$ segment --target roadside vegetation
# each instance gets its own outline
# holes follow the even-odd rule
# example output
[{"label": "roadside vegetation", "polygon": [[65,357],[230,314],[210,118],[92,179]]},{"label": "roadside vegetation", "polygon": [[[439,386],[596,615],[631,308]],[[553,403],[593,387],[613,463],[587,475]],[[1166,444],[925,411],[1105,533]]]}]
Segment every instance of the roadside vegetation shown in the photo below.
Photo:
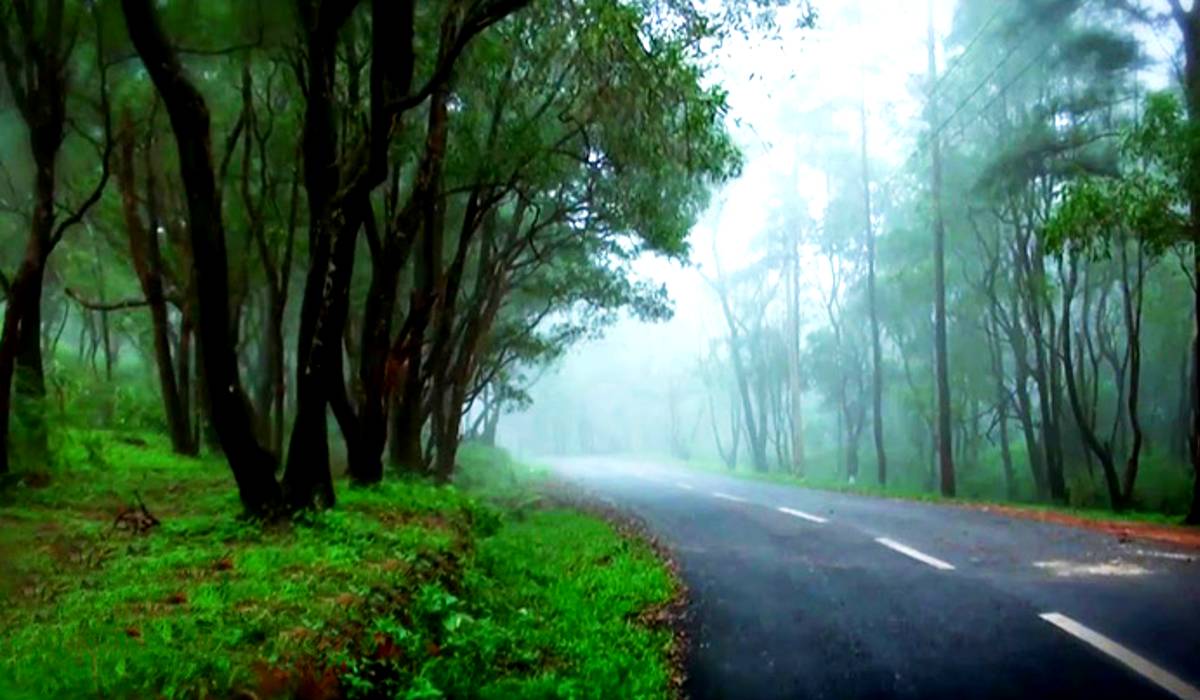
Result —
[{"label": "roadside vegetation", "polygon": [[[991,487],[995,482],[985,473],[980,475],[975,489],[968,482],[958,496],[946,497],[917,483],[879,485],[869,480],[851,483],[831,469],[827,471],[815,467],[812,474],[800,475],[781,470],[758,471],[748,464],[739,464],[733,470],[718,460],[695,457],[685,460],[663,455],[663,462],[702,472],[834,492],[918,501],[984,507],[994,506],[1007,509],[1012,513],[1024,513],[1036,518],[1038,513],[1059,514],[1084,520],[1112,523],[1138,523],[1165,526],[1179,525],[1188,507],[1186,473],[1174,478],[1146,478],[1143,486],[1148,506],[1144,509],[1129,509],[1118,512],[1102,506],[1090,505],[1101,501],[1081,498],[1082,504],[1068,504],[1060,505],[1032,500],[1008,500],[1003,490]],[[1183,472],[1179,469],[1167,468],[1157,472],[1170,475],[1172,471]]]},{"label": "roadside vegetation", "polygon": [[63,469],[50,472],[47,483],[10,490],[0,504],[0,629],[0,695],[6,698],[95,697],[421,698],[670,697],[672,631],[642,616],[675,596],[673,577],[646,544],[625,538],[599,518],[552,505],[538,488],[542,477],[493,448],[464,447],[462,486],[439,486],[420,478],[394,479],[374,487],[346,488],[339,509],[302,514],[267,527],[238,517],[236,492],[219,458],[174,456],[168,438],[150,431],[60,431]]},{"label": "roadside vegetation", "polygon": [[633,272],[642,256],[686,260],[689,233],[713,186],[737,174],[742,156],[725,127],[726,96],[711,75],[706,49],[756,21],[762,3],[489,0],[317,0],[190,2],[143,0],[13,0],[0,3],[0,678],[0,697],[403,697],[663,697],[672,693],[672,635],[648,613],[677,595],[672,577],[654,552],[597,518],[547,501],[532,474],[494,449],[500,416],[529,405],[529,383],[576,341],[601,334],[621,311],[654,321],[672,313],[666,292]]},{"label": "roadside vegetation", "polygon": [[[802,56],[813,65],[867,65],[832,78],[825,70],[797,74],[787,60],[754,66],[779,110],[756,121],[756,137],[773,145],[715,200],[705,218],[689,326],[645,340],[631,330],[632,352],[610,344],[545,387],[529,421],[555,425],[538,446],[547,451],[667,452],[680,460],[701,459],[834,488],[1026,504],[1200,523],[1200,183],[1200,4],[1112,1],[958,0],[922,18],[921,47],[898,69],[888,48],[860,44],[864,35],[895,36],[884,9],[823,12],[821,31],[830,38],[827,49],[808,46]],[[589,382],[603,387],[593,393],[564,391]],[[914,43],[915,20],[904,30]]]}]

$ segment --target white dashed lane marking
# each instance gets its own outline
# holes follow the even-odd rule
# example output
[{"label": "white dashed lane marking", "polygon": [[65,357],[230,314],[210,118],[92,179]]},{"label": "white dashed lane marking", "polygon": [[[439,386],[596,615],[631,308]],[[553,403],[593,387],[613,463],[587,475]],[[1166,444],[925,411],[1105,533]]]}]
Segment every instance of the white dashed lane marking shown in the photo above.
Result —
[{"label": "white dashed lane marking", "polygon": [[875,540],[880,544],[935,568],[942,570],[955,570],[954,566],[944,561],[925,554],[908,546],[885,537],[880,537]]},{"label": "white dashed lane marking", "polygon": [[820,524],[824,524],[828,522],[828,519],[798,510],[785,507],[780,507],[776,509],[783,513],[812,522]]},{"label": "white dashed lane marking", "polygon": [[1040,614],[1039,617],[1069,634],[1081,640],[1123,664],[1181,700],[1200,700],[1200,690],[1138,654],[1103,635],[1060,613],[1049,612]]},{"label": "white dashed lane marking", "polygon": [[694,490],[694,487],[689,484],[682,482],[676,482],[676,487],[689,491]]},{"label": "white dashed lane marking", "polygon": [[725,493],[721,492],[712,492],[711,495],[716,498],[730,501],[735,502],[743,503],[747,502],[747,499]]}]

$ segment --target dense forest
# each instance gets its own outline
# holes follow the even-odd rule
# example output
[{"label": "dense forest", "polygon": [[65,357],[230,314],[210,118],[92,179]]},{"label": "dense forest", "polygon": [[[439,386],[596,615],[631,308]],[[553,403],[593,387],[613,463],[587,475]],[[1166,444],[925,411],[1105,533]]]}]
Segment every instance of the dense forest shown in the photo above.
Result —
[{"label": "dense forest", "polygon": [[[896,3],[729,0],[0,0],[0,629],[0,697],[409,698],[681,697],[691,628],[700,661],[766,683],[789,653],[840,659],[822,672],[902,688],[900,635],[872,636],[878,618],[917,634],[932,610],[964,610],[941,585],[958,569],[994,567],[1003,605],[981,595],[958,623],[981,635],[1030,612],[1073,635],[1057,608],[1014,603],[1005,576],[1144,575],[1171,565],[1144,610],[1186,609],[1191,562],[1192,553],[1127,551],[1095,533],[997,561],[1012,515],[1144,536],[1169,548],[1195,542],[1200,494],[1200,2],[1116,0],[936,0]],[[920,671],[960,678],[957,655],[917,643]],[[852,598],[861,605],[844,628],[810,622]],[[970,509],[863,497],[985,501]],[[1059,531],[1013,528],[1011,547]],[[750,646],[766,622],[778,656]]]},{"label": "dense forest", "polygon": [[0,0],[0,629],[0,697],[362,698],[671,696],[680,685],[680,649],[662,611],[682,596],[677,577],[640,536],[549,493],[545,475],[491,447],[501,413],[528,404],[527,382],[571,344],[596,335],[621,312],[659,320],[671,311],[664,289],[631,273],[642,256],[685,259],[689,231],[708,203],[711,188],[740,171],[742,155],[726,127],[726,93],[710,75],[708,52],[728,37],[775,26],[773,2],[750,0],[718,7],[689,0],[232,0]]},{"label": "dense forest", "polygon": [[708,185],[736,173],[740,155],[723,128],[723,93],[705,82],[697,58],[704,47],[758,14],[753,3],[711,16],[682,3],[472,1],[468,2],[75,2],[4,2],[0,50],[3,66],[3,251],[4,327],[0,353],[0,472],[35,480],[53,455],[54,431],[62,425],[160,425],[180,455],[218,448],[229,462],[245,509],[260,514],[335,504],[332,472],[343,467],[357,484],[379,482],[386,461],[406,472],[451,478],[461,433],[492,433],[500,410],[523,397],[517,378],[590,332],[612,311],[623,307],[650,319],[666,312],[661,289],[629,279],[628,262],[643,252],[682,257],[690,225],[706,202]]},{"label": "dense forest", "polygon": [[[924,70],[907,85],[911,116],[875,94],[881,83],[868,56],[840,70],[850,80],[832,87],[821,74],[794,77],[787,90],[828,98],[782,106],[766,153],[791,150],[771,169],[763,222],[748,229],[744,215],[726,211],[749,193],[732,186],[719,195],[699,226],[711,238],[694,274],[702,278],[701,344],[677,344],[643,380],[654,389],[628,385],[638,398],[614,412],[637,415],[620,435],[565,408],[559,396],[589,374],[582,358],[539,395],[557,407],[535,418],[553,421],[555,412],[573,416],[556,424],[566,438],[538,440],[527,422],[517,425],[514,439],[536,449],[650,450],[701,463],[789,475],[816,484],[1172,514],[1200,522],[1197,308],[1197,238],[1194,116],[1200,102],[1197,10],[1114,1],[1031,0],[999,4],[966,0],[954,4],[949,33],[937,32],[930,4]],[[822,25],[840,25],[842,38],[873,18],[868,7],[823,7]],[[747,240],[732,264],[724,240]],[[638,423],[655,425],[659,435],[641,436]],[[637,372],[634,359],[619,371]]]}]

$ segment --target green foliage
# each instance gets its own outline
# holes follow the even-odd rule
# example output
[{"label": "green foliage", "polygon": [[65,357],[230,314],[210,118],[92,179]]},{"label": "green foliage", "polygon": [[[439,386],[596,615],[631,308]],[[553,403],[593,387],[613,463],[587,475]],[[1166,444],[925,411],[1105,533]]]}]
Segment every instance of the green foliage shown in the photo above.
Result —
[{"label": "green foliage", "polygon": [[1045,228],[1046,244],[1051,251],[1078,251],[1097,257],[1109,257],[1113,240],[1133,235],[1152,254],[1160,254],[1170,246],[1187,241],[1190,235],[1189,194],[1193,190],[1191,156],[1198,138],[1196,126],[1184,117],[1182,106],[1173,94],[1157,93],[1147,98],[1144,117],[1125,131],[1122,141],[1123,167],[1116,177],[1086,177],[1071,181]]},{"label": "green foliage", "polygon": [[[235,518],[236,498],[227,470],[213,460],[177,458],[160,435],[70,430],[59,455],[71,472],[55,475],[49,487],[10,492],[0,511],[0,553],[7,565],[0,579],[1,670],[4,697],[210,697],[241,689],[276,698],[301,682],[324,684],[348,697],[608,697],[628,687],[642,697],[667,696],[667,632],[637,624],[636,615],[673,595],[671,576],[645,546],[625,539],[597,519],[563,510],[534,510],[517,519],[461,490],[417,481],[392,481],[371,489],[345,489],[339,509],[268,527]],[[114,517],[140,500],[161,524],[140,535],[114,523]],[[468,452],[478,472],[510,462],[506,456],[478,448]]]}]

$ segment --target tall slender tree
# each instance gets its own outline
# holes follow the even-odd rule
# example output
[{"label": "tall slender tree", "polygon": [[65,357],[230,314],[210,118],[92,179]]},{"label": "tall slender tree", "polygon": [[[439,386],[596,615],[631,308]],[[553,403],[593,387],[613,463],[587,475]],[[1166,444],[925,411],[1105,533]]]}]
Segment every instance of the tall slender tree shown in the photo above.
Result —
[{"label": "tall slender tree", "polygon": [[928,114],[931,164],[930,181],[933,223],[934,297],[934,343],[937,427],[936,439],[940,490],[943,496],[951,497],[956,494],[956,481],[952,448],[953,444],[947,342],[945,252],[946,229],[943,211],[942,194],[943,182],[938,84],[937,41],[934,26],[934,2],[928,2],[928,70],[929,92],[927,110]]}]

